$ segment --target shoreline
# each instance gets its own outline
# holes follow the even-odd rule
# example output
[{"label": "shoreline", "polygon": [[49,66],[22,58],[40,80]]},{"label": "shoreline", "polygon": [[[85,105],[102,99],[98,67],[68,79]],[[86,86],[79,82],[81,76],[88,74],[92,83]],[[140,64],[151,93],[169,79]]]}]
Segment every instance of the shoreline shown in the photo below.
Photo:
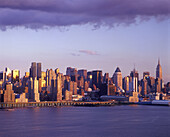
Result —
[{"label": "shoreline", "polygon": [[61,107],[68,106],[85,107],[90,107],[107,106],[124,105],[144,105],[161,106],[170,106],[170,102],[168,103],[163,103],[165,104],[161,103],[143,102],[134,103],[126,101],[99,101],[83,102],[67,101],[61,101],[63,102],[55,101],[47,101],[43,102],[35,102],[19,103],[0,103],[0,109],[4,109],[17,108],[27,108],[32,107],[30,108],[35,107]]},{"label": "shoreline", "polygon": [[36,102],[20,103],[0,103],[0,109],[16,108],[31,107],[55,107],[59,106],[57,107],[62,106],[98,106],[96,105],[101,106],[110,106],[115,105],[115,102],[113,101],[102,101],[98,102],[100,101],[94,102],[81,102],[65,101],[60,102],[56,101],[49,101],[45,102]]}]

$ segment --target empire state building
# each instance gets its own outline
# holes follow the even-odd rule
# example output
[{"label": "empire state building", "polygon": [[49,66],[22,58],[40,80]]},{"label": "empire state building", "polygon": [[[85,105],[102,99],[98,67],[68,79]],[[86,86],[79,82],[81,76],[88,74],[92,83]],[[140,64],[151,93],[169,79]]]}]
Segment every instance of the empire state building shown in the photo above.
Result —
[{"label": "empire state building", "polygon": [[156,78],[160,78],[162,81],[162,68],[160,64],[160,60],[158,60],[158,64],[156,70]]},{"label": "empire state building", "polygon": [[156,70],[156,79],[155,83],[156,87],[156,92],[160,93],[162,90],[162,68],[160,64],[160,60],[158,60],[158,64]]}]

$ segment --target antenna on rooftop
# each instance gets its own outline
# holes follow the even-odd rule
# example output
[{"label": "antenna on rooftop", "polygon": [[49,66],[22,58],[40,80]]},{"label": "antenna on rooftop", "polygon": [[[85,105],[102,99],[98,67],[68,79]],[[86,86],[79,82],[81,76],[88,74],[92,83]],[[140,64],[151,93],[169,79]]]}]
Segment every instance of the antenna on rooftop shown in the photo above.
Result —
[{"label": "antenna on rooftop", "polygon": [[136,69],[136,64],[134,62],[134,72]]}]

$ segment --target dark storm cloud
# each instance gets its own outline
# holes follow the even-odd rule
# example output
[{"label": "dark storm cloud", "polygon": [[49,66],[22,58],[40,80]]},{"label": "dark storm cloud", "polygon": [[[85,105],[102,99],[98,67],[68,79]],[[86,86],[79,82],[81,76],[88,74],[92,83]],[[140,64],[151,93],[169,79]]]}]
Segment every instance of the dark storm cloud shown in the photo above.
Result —
[{"label": "dark storm cloud", "polygon": [[0,0],[0,26],[3,31],[7,27],[12,27],[23,26],[27,28],[35,28],[35,29],[39,28],[61,26],[79,25],[88,23],[93,25],[97,27],[102,25],[111,26],[122,24],[131,24],[136,22],[136,17],[142,21],[154,17],[163,19],[167,19],[170,15],[170,0],[111,0]]}]

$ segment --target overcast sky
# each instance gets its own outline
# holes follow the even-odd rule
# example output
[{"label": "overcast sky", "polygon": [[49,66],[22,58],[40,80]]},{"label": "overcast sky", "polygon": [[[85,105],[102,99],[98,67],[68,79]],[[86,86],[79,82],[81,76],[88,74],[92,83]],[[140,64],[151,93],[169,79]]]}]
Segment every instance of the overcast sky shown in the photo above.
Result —
[{"label": "overcast sky", "polygon": [[131,0],[52,0],[0,0],[0,65],[0,70],[4,70],[5,66],[11,69],[20,69],[22,74],[26,71],[28,71],[32,61],[42,62],[44,72],[48,68],[60,68],[61,72],[65,73],[66,67],[69,66],[79,68],[77,69],[84,68],[89,70],[102,69],[104,73],[109,72],[111,77],[117,66],[119,66],[124,76],[129,75],[130,71],[133,70],[135,63],[136,69],[139,71],[141,78],[144,71],[149,71],[153,77],[155,76],[156,66],[159,58],[160,58],[163,71],[164,82],[170,81],[170,16],[170,0],[145,0],[141,1]]}]

